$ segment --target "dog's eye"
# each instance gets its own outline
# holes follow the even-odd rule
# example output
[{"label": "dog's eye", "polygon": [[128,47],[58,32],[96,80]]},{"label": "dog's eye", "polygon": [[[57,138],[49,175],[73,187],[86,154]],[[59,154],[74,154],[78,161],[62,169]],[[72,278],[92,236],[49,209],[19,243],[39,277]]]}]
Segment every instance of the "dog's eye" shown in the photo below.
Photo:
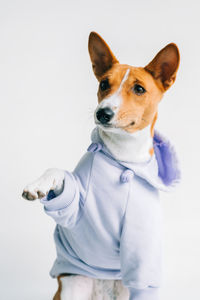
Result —
[{"label": "dog's eye", "polygon": [[100,83],[100,87],[101,91],[104,91],[110,88],[109,82],[108,79],[104,79],[106,80],[102,80]]},{"label": "dog's eye", "polygon": [[143,88],[145,87],[140,86],[142,85],[136,84],[135,84],[133,88],[134,93],[138,95],[141,95],[145,93],[147,91]]}]

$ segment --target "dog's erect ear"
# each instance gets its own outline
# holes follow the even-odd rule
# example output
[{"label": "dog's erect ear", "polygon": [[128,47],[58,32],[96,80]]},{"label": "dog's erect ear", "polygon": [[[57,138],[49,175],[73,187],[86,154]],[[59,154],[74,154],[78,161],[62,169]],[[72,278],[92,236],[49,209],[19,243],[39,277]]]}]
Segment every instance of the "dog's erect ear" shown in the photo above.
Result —
[{"label": "dog's erect ear", "polygon": [[103,74],[113,66],[113,64],[118,63],[118,62],[114,55],[107,44],[106,43],[97,33],[93,32],[91,32],[89,36],[88,47],[94,73],[99,81],[99,79],[100,79]]},{"label": "dog's erect ear", "polygon": [[149,72],[154,78],[157,82],[162,91],[166,91],[174,82],[176,78],[176,73],[178,69],[180,60],[180,56],[178,48],[175,43],[170,43],[159,52],[155,57],[145,68],[145,70]]}]

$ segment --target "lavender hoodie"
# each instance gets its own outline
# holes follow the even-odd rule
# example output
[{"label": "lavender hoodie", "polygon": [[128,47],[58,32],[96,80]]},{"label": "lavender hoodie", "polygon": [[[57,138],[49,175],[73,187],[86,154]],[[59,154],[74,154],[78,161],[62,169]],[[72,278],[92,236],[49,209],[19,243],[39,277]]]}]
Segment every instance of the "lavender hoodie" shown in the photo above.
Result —
[{"label": "lavender hoodie", "polygon": [[167,191],[172,189],[180,179],[180,174],[175,153],[168,141],[156,132],[153,140],[155,153],[147,163],[127,163],[115,160],[100,138],[96,127],[92,134],[92,143],[72,173],[65,171],[64,187],[62,193],[56,197],[53,191],[40,200],[44,205],[45,212],[57,222],[54,235],[57,252],[57,258],[50,272],[52,278],[64,273],[80,274],[99,279],[122,279],[124,286],[135,289],[144,289],[150,287],[156,287],[160,286],[161,271],[162,216],[158,190]]}]

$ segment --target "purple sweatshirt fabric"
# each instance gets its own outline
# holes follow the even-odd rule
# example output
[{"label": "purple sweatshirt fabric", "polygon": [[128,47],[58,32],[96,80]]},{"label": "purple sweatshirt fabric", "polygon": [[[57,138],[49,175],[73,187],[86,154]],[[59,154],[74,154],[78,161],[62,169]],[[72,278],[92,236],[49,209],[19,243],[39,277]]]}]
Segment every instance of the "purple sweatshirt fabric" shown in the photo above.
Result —
[{"label": "purple sweatshirt fabric", "polygon": [[162,215],[159,197],[159,191],[169,191],[176,186],[180,179],[180,174],[174,149],[166,139],[156,132],[153,139],[155,153],[148,162],[135,164],[118,161],[113,157],[100,138],[96,127],[92,134],[92,142],[87,153],[83,156],[73,172],[65,171],[64,189],[61,194],[56,197],[52,190],[46,197],[40,199],[44,206],[45,212],[55,220],[56,226],[54,235],[57,253],[56,259],[50,273],[53,278],[65,273],[78,274],[101,279],[122,279],[124,285],[130,289],[130,300],[134,297],[132,291],[152,289],[160,286],[161,274]]}]

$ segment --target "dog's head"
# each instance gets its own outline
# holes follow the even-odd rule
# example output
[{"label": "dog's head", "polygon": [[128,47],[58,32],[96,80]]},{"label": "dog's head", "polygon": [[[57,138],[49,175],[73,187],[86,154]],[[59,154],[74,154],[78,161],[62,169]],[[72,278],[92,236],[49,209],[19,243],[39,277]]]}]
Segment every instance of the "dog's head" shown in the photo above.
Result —
[{"label": "dog's head", "polygon": [[179,51],[177,47],[174,43],[169,44],[161,50],[147,66],[143,67],[135,67],[124,64],[120,64],[104,40],[96,32],[91,32],[89,38],[89,52],[92,63],[93,70],[96,77],[99,82],[98,97],[98,105],[95,111],[95,123],[104,130],[111,131],[121,131],[133,133],[150,125],[152,132],[157,116],[157,107],[165,91],[174,83],[180,60]]}]

